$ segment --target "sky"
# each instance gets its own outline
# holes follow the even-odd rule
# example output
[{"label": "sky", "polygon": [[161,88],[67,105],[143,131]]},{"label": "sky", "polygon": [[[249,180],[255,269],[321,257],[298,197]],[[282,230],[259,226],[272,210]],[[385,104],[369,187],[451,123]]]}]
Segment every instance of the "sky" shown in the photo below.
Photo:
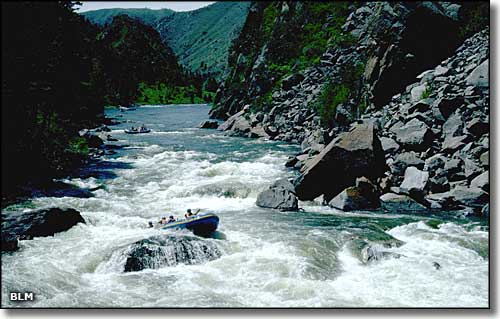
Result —
[{"label": "sky", "polygon": [[176,11],[189,11],[197,9],[208,5],[214,3],[214,2],[195,1],[191,2],[187,1],[182,1],[177,2],[173,1],[155,1],[151,2],[133,1],[125,1],[121,2],[115,1],[82,1],[82,6],[76,11],[81,12],[100,9],[115,8],[141,8],[160,9],[167,8]]}]

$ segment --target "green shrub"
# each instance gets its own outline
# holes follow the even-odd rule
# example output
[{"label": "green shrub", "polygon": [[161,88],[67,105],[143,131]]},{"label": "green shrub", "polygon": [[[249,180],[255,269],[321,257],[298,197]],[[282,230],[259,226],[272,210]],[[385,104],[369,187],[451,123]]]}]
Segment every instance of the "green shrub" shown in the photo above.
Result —
[{"label": "green shrub", "polygon": [[211,102],[215,94],[214,92],[204,91],[200,91],[192,85],[188,86],[169,86],[163,83],[148,85],[147,83],[141,82],[138,86],[138,94],[137,103],[142,104],[181,104],[202,103]]},{"label": "green shrub", "polygon": [[324,86],[314,106],[323,123],[329,126],[332,124],[336,113],[337,105],[344,103],[348,100],[350,92],[349,88],[343,84],[335,84],[331,82],[327,82]]},{"label": "green shrub", "polygon": [[85,138],[81,137],[75,137],[71,139],[70,138],[68,145],[66,149],[68,152],[82,155],[87,156],[89,153],[89,149],[88,144]]},{"label": "green shrub", "polygon": [[426,87],[426,89],[422,92],[421,99],[424,99],[429,97],[432,92],[432,89],[430,87]]}]

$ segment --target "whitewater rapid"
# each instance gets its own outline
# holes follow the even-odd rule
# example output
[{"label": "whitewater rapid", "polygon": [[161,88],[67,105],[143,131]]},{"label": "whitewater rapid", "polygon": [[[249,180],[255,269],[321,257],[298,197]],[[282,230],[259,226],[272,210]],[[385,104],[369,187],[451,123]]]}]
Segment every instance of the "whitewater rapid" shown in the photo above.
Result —
[{"label": "whitewater rapid", "polygon": [[[216,131],[196,129],[197,124],[207,117],[208,105],[154,106],[126,112],[108,110],[106,115],[129,121],[112,127],[112,134],[123,147],[114,155],[106,156],[103,162],[64,182],[84,188],[98,188],[92,198],[54,197],[35,197],[24,209],[52,207],[71,207],[81,212],[86,222],[54,236],[21,242],[19,252],[2,254],[2,301],[4,306],[43,307],[488,307],[488,248],[489,228],[486,223],[447,216],[418,216],[363,212],[345,213],[313,203],[300,203],[304,211],[290,213],[258,208],[255,204],[257,194],[278,178],[292,177],[295,173],[284,166],[287,156],[298,150],[297,146],[277,142],[228,137]],[[164,234],[159,230],[147,228],[147,223],[172,214],[181,217],[187,208],[216,212],[220,219],[219,230],[226,239],[202,238],[219,248],[222,257],[193,265],[181,264],[133,272],[123,272],[128,247],[139,240]],[[353,238],[371,242],[373,248],[386,252],[388,256],[366,264],[349,243]],[[22,304],[9,302],[8,295],[11,291],[34,291],[36,301]],[[122,133],[132,123],[143,123],[153,130],[152,134],[132,136]],[[401,240],[403,245],[383,245],[392,240]],[[185,236],[194,236],[185,231],[169,233]]]}]

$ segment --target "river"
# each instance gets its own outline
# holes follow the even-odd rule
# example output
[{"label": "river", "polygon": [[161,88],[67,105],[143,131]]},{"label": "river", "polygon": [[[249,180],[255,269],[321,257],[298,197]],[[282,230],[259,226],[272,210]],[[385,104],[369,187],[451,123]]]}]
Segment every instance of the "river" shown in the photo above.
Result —
[{"label": "river", "polygon": [[[80,176],[63,181],[81,187],[100,187],[92,198],[42,197],[32,199],[29,208],[71,207],[80,211],[87,222],[55,236],[20,242],[20,251],[2,254],[2,301],[4,306],[41,307],[488,307],[488,250],[489,227],[484,221],[467,219],[444,213],[433,215],[403,215],[364,212],[346,213],[311,202],[300,204],[304,211],[284,213],[255,206],[256,195],[276,179],[297,174],[284,166],[287,157],[298,150],[298,146],[280,142],[224,136],[220,131],[197,129],[197,125],[207,117],[208,105],[172,105],[167,106],[145,106],[133,111],[106,110],[107,117],[118,117],[126,122],[111,127],[113,136],[120,140],[114,144],[126,145],[115,154],[105,156],[100,163],[87,167]],[[139,240],[161,234],[159,230],[147,228],[147,222],[172,213],[180,218],[187,208],[215,211],[220,218],[219,230],[226,239],[204,238],[220,248],[221,257],[194,265],[181,264],[136,272],[123,272],[127,247]],[[10,291],[29,291],[35,294],[35,302],[12,303],[7,300]],[[364,264],[361,249],[365,242],[372,242],[371,248],[380,259]],[[143,123],[153,131],[149,134],[126,135],[122,129]],[[396,239],[404,245],[383,246]]]}]

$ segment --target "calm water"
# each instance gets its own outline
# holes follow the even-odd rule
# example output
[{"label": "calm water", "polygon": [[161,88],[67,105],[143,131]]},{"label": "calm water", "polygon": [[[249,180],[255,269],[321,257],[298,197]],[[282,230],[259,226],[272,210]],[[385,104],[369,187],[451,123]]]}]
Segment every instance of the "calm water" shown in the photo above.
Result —
[{"label": "calm water", "polygon": [[[298,147],[279,142],[227,137],[217,131],[196,129],[197,125],[206,118],[209,107],[204,105],[146,106],[134,111],[107,110],[108,117],[120,116],[128,122],[111,127],[112,133],[124,147],[98,164],[89,166],[80,177],[64,181],[82,187],[102,186],[91,199],[38,197],[32,201],[35,208],[58,206],[76,208],[88,222],[51,237],[21,242],[20,252],[2,254],[2,301],[4,306],[19,306],[8,302],[9,291],[33,291],[37,301],[22,306],[51,307],[336,307],[401,306],[488,307],[488,227],[480,222],[446,216],[418,216],[360,212],[345,213],[313,203],[300,203],[304,211],[290,213],[258,208],[255,204],[257,194],[278,178],[291,177],[295,173],[283,167],[287,157],[297,151]],[[226,240],[202,239],[215,242],[222,252],[221,258],[196,265],[181,265],[123,273],[127,248],[136,241],[161,234],[158,230],[146,228],[147,222],[172,213],[180,217],[187,208],[198,208],[216,212],[221,220],[219,228]],[[128,135],[122,129],[143,123],[153,130],[152,134]],[[363,264],[362,249],[367,242],[382,259]],[[401,246],[384,247],[397,240],[404,242]]]}]

